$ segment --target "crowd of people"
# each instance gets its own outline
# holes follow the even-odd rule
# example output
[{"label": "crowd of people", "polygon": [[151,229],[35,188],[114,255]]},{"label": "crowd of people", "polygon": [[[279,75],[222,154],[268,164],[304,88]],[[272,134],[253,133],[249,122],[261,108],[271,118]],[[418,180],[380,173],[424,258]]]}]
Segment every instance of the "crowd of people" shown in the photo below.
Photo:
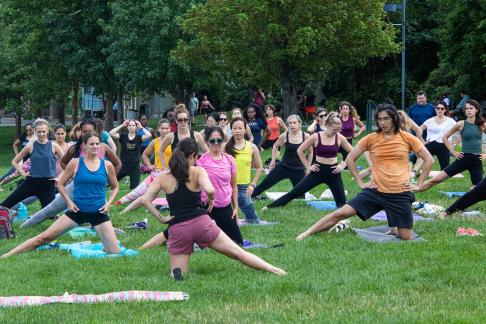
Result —
[{"label": "crowd of people", "polygon": [[[47,230],[4,254],[2,258],[30,250],[47,243],[77,225],[89,223],[96,229],[107,253],[120,253],[109,214],[110,206],[132,203],[124,212],[143,206],[160,222],[169,227],[143,245],[144,250],[167,242],[172,275],[179,280],[187,270],[194,243],[202,249],[209,247],[250,267],[281,275],[287,272],[242,249],[243,237],[238,224],[238,210],[242,211],[247,223],[257,224],[262,221],[252,201],[284,179],[290,179],[293,189],[264,208],[282,208],[294,199],[302,197],[311,189],[325,183],[332,192],[337,208],[296,237],[298,241],[328,229],[355,215],[365,221],[381,210],[386,211],[390,234],[404,240],[412,240],[414,192],[424,191],[467,169],[471,177],[472,189],[438,216],[444,217],[486,199],[482,162],[486,157],[482,150],[482,134],[486,132],[486,126],[478,101],[465,99],[463,110],[465,119],[457,121],[450,117],[449,105],[442,99],[430,105],[424,92],[417,93],[417,103],[410,107],[408,114],[389,103],[378,105],[375,113],[376,129],[353,144],[366,129],[352,103],[343,100],[333,112],[319,106],[305,110],[313,119],[307,129],[303,129],[301,116],[292,115],[282,118],[273,104],[264,105],[265,95],[258,89],[246,109],[235,108],[229,113],[216,111],[206,95],[200,103],[193,93],[188,106],[180,104],[159,121],[155,130],[148,127],[146,115],[136,120],[127,120],[109,132],[105,131],[102,121],[86,121],[74,126],[69,134],[71,142],[64,141],[67,134],[65,126],[57,125],[52,132],[47,121],[40,119],[25,126],[25,132],[13,145],[15,155],[10,168],[0,181],[5,181],[17,174],[25,178],[0,205],[11,209],[26,199],[39,200],[42,208],[20,226],[33,226],[50,218],[56,220]],[[347,201],[341,174],[347,168],[362,191]],[[164,217],[152,202],[164,192],[171,213]],[[198,111],[205,116],[206,127],[200,133],[194,130],[192,124]],[[119,181],[128,176],[130,193],[117,199]],[[358,172],[356,161],[363,153],[369,165],[365,170]],[[428,179],[434,160],[437,156],[441,170],[436,176]],[[271,149],[271,158],[263,164],[261,152]],[[150,172],[141,183],[141,164]],[[269,167],[264,177],[264,164]],[[119,143],[118,157],[115,141]],[[455,149],[460,142],[461,152]],[[107,198],[107,184],[111,187]]]}]

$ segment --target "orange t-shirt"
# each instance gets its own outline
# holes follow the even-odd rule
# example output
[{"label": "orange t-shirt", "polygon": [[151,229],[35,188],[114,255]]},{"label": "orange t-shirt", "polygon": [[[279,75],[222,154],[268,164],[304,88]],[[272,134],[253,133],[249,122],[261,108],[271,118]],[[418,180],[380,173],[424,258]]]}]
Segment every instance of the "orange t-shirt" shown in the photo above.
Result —
[{"label": "orange t-shirt", "polygon": [[415,136],[401,130],[391,138],[385,139],[382,132],[369,134],[362,139],[358,144],[362,151],[369,151],[372,164],[372,171],[373,181],[376,185],[379,192],[388,193],[400,193],[404,191],[402,186],[409,181],[409,153],[412,152],[416,153],[425,147]]}]

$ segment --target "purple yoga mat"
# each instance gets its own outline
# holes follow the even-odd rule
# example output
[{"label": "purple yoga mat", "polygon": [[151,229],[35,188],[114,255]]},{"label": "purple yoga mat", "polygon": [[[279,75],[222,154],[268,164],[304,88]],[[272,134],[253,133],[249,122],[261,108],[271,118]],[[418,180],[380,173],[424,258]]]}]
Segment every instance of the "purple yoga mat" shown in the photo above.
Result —
[{"label": "purple yoga mat", "polygon": [[[379,221],[387,221],[387,216],[385,211],[383,210],[382,210],[371,217],[372,220]],[[414,213],[413,214],[413,220],[416,221],[433,221],[433,218],[426,218],[421,216]]]}]

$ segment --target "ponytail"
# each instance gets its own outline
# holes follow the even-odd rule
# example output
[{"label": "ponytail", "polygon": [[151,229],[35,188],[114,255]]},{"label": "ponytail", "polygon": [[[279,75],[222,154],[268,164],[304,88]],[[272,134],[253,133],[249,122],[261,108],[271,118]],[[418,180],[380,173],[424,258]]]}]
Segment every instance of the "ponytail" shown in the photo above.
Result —
[{"label": "ponytail", "polygon": [[197,154],[198,150],[198,144],[194,139],[190,138],[185,138],[179,142],[176,149],[173,153],[169,161],[169,166],[171,173],[176,179],[179,182],[189,182],[189,171],[190,167],[188,159],[189,156]]}]

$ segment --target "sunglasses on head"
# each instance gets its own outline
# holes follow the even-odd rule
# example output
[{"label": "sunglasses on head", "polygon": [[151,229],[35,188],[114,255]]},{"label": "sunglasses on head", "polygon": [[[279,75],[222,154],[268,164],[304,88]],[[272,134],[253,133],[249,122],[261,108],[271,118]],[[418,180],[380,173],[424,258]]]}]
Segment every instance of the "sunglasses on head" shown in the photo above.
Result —
[{"label": "sunglasses on head", "polygon": [[222,138],[211,138],[213,139],[209,139],[209,143],[212,144],[220,144],[224,142],[224,139]]},{"label": "sunglasses on head", "polygon": [[187,122],[190,120],[187,118],[180,118],[176,120],[181,123],[183,122]]}]

